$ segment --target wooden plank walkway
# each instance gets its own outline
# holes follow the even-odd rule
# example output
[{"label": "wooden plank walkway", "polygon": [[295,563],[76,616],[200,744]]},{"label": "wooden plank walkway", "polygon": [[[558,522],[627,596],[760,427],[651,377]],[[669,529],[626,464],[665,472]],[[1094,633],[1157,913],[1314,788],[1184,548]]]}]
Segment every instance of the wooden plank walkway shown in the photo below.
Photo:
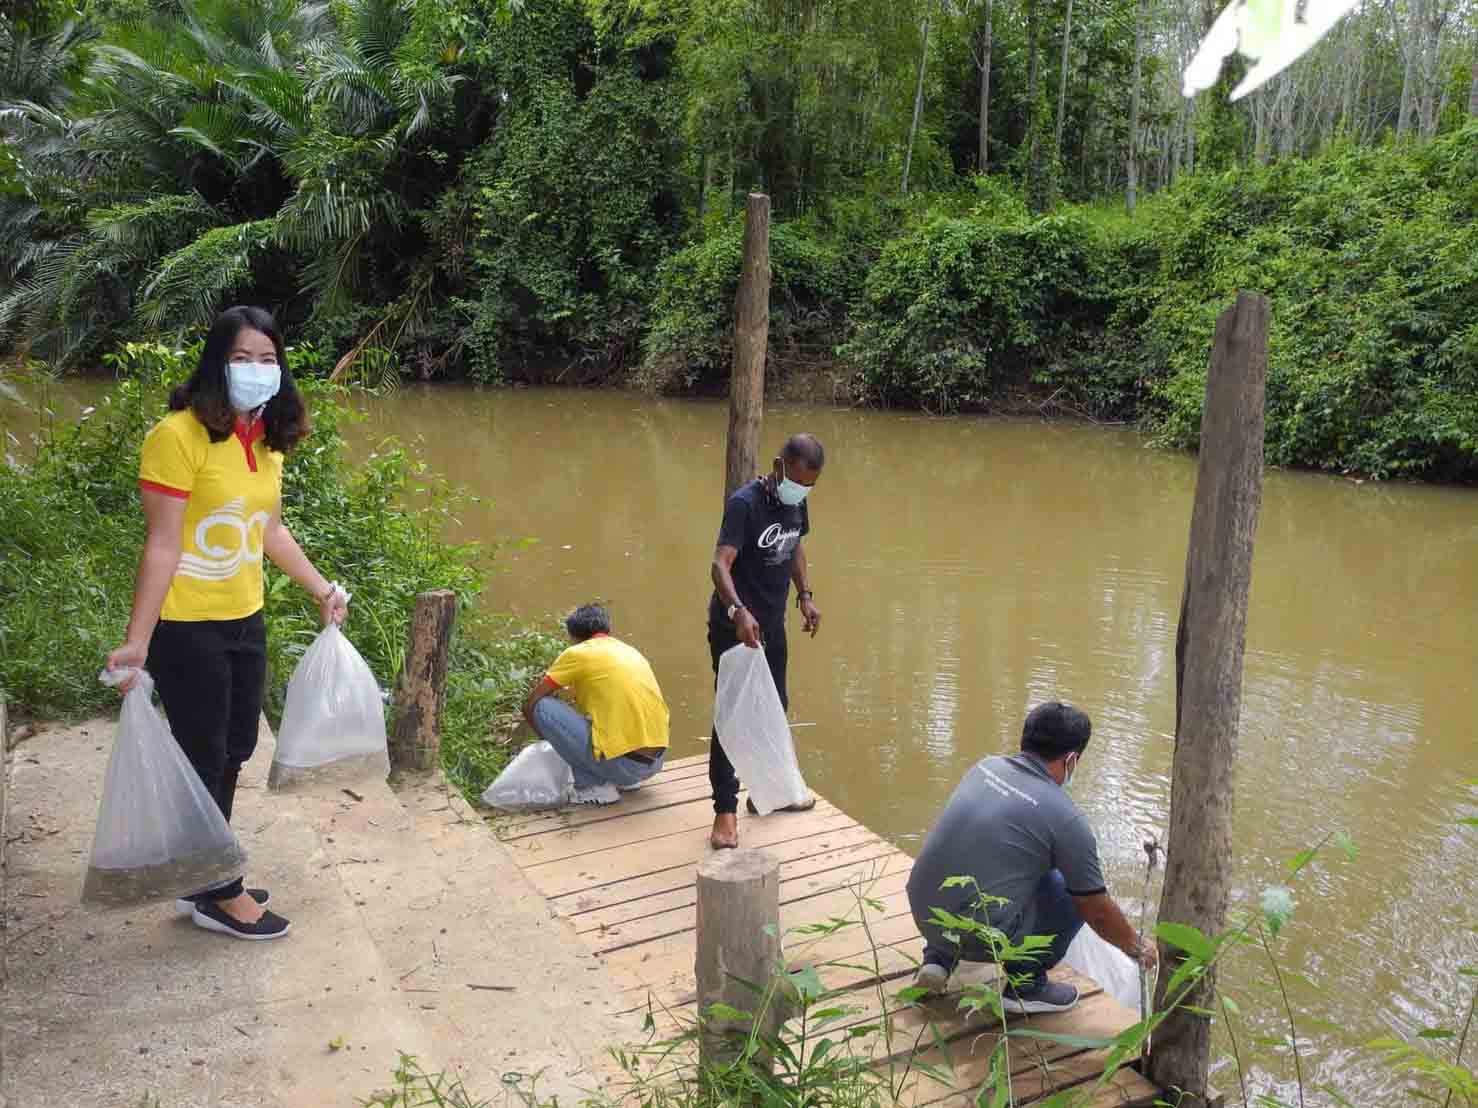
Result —
[{"label": "wooden plank walkway", "polygon": [[[813,812],[740,817],[741,844],[765,850],[781,860],[780,906],[787,964],[793,969],[815,965],[829,994],[828,1005],[848,1008],[848,1015],[827,1033],[850,1027],[877,1027],[853,1043],[882,1071],[909,1076],[894,1083],[897,1103],[913,1107],[965,1108],[987,1075],[997,1036],[978,1020],[968,1020],[957,1011],[957,993],[923,1008],[897,1002],[896,993],[909,985],[921,944],[904,894],[912,858],[820,798]],[[650,1014],[660,1039],[677,1034],[695,1021],[695,880],[698,864],[708,855],[707,834],[713,820],[705,756],[672,761],[644,788],[610,807],[517,816],[496,821],[497,832],[527,876],[605,964],[621,991],[636,1044],[649,1037],[643,1025]],[[1073,1085],[1087,1090],[1102,1071],[1100,1054],[1040,1040],[1013,1039],[1012,1082],[1017,1104],[1026,1105]],[[1013,1020],[1013,1025],[1078,1036],[1114,1035],[1135,1022],[1137,1015],[1102,992],[1096,982],[1056,969],[1052,976],[1078,984],[1084,1000],[1070,1013]],[[1157,1090],[1135,1071],[1123,1070],[1093,1096],[1080,1101],[1083,1108],[1152,1104]],[[948,1084],[922,1074],[909,1065],[911,1056],[949,1075]],[[852,921],[842,928],[804,934],[795,929],[840,920]],[[993,967],[971,967],[957,978],[988,980]]]}]

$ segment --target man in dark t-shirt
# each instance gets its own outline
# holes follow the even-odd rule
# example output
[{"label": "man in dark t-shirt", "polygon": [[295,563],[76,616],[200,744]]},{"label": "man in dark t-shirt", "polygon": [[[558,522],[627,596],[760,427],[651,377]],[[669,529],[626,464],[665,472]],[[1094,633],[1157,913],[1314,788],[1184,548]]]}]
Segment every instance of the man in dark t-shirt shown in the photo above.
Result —
[{"label": "man in dark t-shirt", "polygon": [[[751,648],[763,649],[783,707],[788,708],[786,677],[787,651],[785,621],[790,585],[794,582],[804,630],[814,636],[822,618],[812,599],[802,539],[810,530],[806,497],[818,479],[824,464],[824,450],[812,434],[792,435],[773,462],[771,473],[743,485],[728,497],[711,568],[714,590],[708,610],[708,637],[715,676],[723,653],[741,642]],[[714,849],[738,847],[737,801],[740,782],[715,730],[711,740],[709,770],[715,814],[710,844]],[[802,810],[815,806],[813,799],[787,810]]]},{"label": "man in dark t-shirt", "polygon": [[[1008,1013],[1064,1012],[1078,1003],[1076,986],[1048,980],[1046,971],[1060,962],[1080,927],[1086,922],[1102,938],[1152,969],[1157,956],[1154,943],[1143,943],[1105,887],[1094,833],[1065,790],[1090,739],[1091,722],[1086,714],[1070,705],[1053,702],[1034,707],[1024,723],[1020,754],[984,758],[968,770],[930,832],[910,874],[906,894],[926,945],[916,984],[932,992],[942,992],[957,961],[994,961],[992,952],[974,936],[949,934],[933,920],[934,908],[990,923],[1016,945],[1028,936],[1052,936],[1051,946],[1029,961],[1006,961],[1005,970],[1026,980],[1002,990],[1003,1005]],[[972,877],[976,886],[945,886],[951,877]],[[981,894],[1003,900],[982,911]]]}]

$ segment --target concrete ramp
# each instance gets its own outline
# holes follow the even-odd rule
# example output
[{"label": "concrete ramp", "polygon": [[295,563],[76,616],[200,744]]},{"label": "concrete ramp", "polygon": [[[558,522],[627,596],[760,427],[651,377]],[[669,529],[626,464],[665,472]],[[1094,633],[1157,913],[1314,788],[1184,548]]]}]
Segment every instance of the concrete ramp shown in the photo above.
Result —
[{"label": "concrete ramp", "polygon": [[429,1071],[456,1070],[480,1099],[500,1098],[505,1076],[539,1074],[537,1090],[569,1104],[603,1081],[606,1049],[621,1039],[615,985],[567,920],[556,918],[479,816],[439,781],[394,791],[381,783],[306,795],[265,790],[273,742],[267,727],[238,794],[234,824],[249,852],[248,883],[270,889],[274,908],[294,922],[286,940],[253,944],[203,932],[162,904],[130,909],[87,909],[78,903],[114,723],[95,721],[34,735],[11,752],[4,917],[5,991],[0,1028],[0,1102],[10,1108],[215,1108],[353,1106],[389,1085],[400,1052],[413,1053]]}]

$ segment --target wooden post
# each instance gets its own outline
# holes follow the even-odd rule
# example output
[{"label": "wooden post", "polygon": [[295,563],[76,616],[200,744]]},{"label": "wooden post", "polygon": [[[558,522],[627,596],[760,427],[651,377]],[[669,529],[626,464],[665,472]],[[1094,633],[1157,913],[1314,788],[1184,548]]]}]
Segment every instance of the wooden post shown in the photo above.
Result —
[{"label": "wooden post", "polygon": [[432,770],[439,760],[441,717],[444,709],[449,650],[456,612],[456,596],[451,590],[437,590],[419,594],[416,598],[406,657],[395,694],[389,751],[392,768],[399,770]]},{"label": "wooden post", "polygon": [[[1233,772],[1238,738],[1248,595],[1262,485],[1269,304],[1260,294],[1243,292],[1217,322],[1202,417],[1198,474],[1176,648],[1176,732],[1166,870],[1159,919],[1194,926],[1210,937],[1224,930],[1232,865]],[[1214,971],[1157,1030],[1150,1059],[1150,1076],[1163,1090],[1182,1092],[1181,1106],[1197,1108],[1210,1102],[1207,1082],[1211,1040],[1210,1019],[1194,1011],[1214,1009]],[[1156,1009],[1167,1007],[1166,987],[1179,961],[1163,944]]]},{"label": "wooden post", "polygon": [[770,284],[769,235],[770,202],[768,195],[751,193],[747,199],[743,265],[736,301],[736,323],[726,459],[725,498],[756,475],[763,405],[764,375],[767,353]]},{"label": "wooden post", "polygon": [[[756,1016],[760,1016],[759,1032],[773,1040],[787,1015],[788,997],[769,987],[781,962],[778,899],[779,862],[773,855],[754,849],[715,851],[699,865],[696,882],[696,956],[697,1008],[701,1019],[700,1063],[706,1069],[735,1059]],[[714,1004],[722,1004],[751,1016],[745,1019],[725,1019],[709,1015]]]}]

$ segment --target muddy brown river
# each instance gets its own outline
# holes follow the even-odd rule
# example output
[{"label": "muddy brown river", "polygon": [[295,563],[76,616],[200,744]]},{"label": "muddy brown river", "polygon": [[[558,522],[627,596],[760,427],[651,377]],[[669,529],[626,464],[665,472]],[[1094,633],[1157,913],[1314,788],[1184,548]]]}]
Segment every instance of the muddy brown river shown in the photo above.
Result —
[{"label": "muddy brown river", "polygon": [[[1014,749],[1025,711],[1046,698],[1071,700],[1092,715],[1095,734],[1071,790],[1097,829],[1112,889],[1137,921],[1145,877],[1141,840],[1166,828],[1174,705],[1174,640],[1196,466],[1192,457],[1153,449],[1129,430],[792,406],[767,409],[761,454],[768,459],[788,432],[809,429],[824,441],[829,463],[811,498],[812,533],[805,543],[823,627],[806,640],[792,611],[790,690],[800,764],[811,785],[858,820],[913,852],[961,775],[982,755]],[[1292,854],[1339,830],[1359,844],[1355,862],[1331,852],[1295,882],[1296,915],[1277,945],[1297,1009],[1310,1105],[1335,1103],[1314,1087],[1328,1082],[1358,1107],[1409,1103],[1408,1093],[1361,1044],[1382,1035],[1458,1026],[1474,984],[1457,967],[1478,963],[1478,830],[1458,822],[1477,813],[1474,683],[1478,625],[1478,491],[1268,472],[1253,575],[1237,786],[1235,903],[1250,907]],[[671,705],[675,754],[705,750],[713,694],[704,629],[709,562],[721,512],[726,408],[612,392],[409,388],[361,402],[369,419],[352,432],[360,449],[388,434],[416,444],[431,467],[490,501],[463,513],[459,538],[537,540],[499,552],[485,602],[554,629],[569,607],[597,597],[611,605],[617,632],[649,656]],[[1287,1036],[1258,960],[1238,955],[1223,976],[1248,1021],[1244,1036]],[[1288,1047],[1243,1042],[1252,1089],[1295,1099]],[[1235,1094],[1236,1072],[1223,1057],[1216,1082]]]}]

